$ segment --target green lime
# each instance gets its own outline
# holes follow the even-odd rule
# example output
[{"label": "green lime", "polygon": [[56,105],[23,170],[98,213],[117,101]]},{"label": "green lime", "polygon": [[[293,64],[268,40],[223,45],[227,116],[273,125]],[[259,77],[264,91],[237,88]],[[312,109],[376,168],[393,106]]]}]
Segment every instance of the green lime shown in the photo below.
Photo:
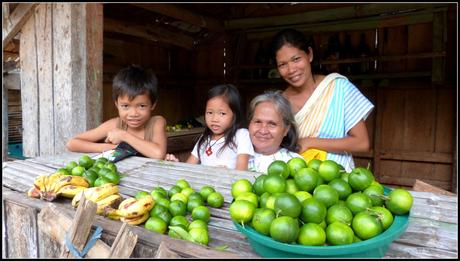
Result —
[{"label": "green lime", "polygon": [[165,234],[166,230],[167,230],[167,226],[166,222],[158,217],[154,216],[152,216],[147,220],[145,224],[145,228],[150,231],[162,234]]},{"label": "green lime", "polygon": [[73,168],[71,172],[71,175],[76,176],[82,176],[83,174],[86,170],[83,166],[77,166]]},{"label": "green lime", "polygon": [[277,215],[285,216],[289,216],[293,218],[297,218],[300,214],[302,210],[302,207],[299,201],[294,195],[287,193],[282,193],[276,197],[274,206],[275,208],[275,212]]},{"label": "green lime", "polygon": [[178,216],[173,216],[171,220],[170,221],[170,226],[175,226],[180,225],[184,227],[186,229],[189,225],[190,222],[188,220],[185,216],[181,215],[176,215]]},{"label": "green lime", "polygon": [[56,172],[56,173],[60,173],[64,175],[71,175],[71,173],[68,169],[63,167],[64,168],[59,168]]},{"label": "green lime", "polygon": [[187,205],[183,202],[179,200],[171,200],[169,206],[169,210],[172,215],[175,216],[181,215],[182,216],[186,215],[187,209]]},{"label": "green lime", "polygon": [[254,190],[250,181],[246,179],[240,179],[238,180],[232,184],[231,191],[232,196],[235,200],[240,194],[242,194],[246,192],[251,192]]},{"label": "green lime", "polygon": [[71,174],[72,169],[77,166],[79,165],[74,161],[70,161],[65,167]]},{"label": "green lime", "polygon": [[193,220],[192,223],[191,221],[188,227],[188,230],[190,230],[194,228],[202,228],[208,230],[208,225],[205,221],[198,219],[197,220]]},{"label": "green lime", "polygon": [[118,171],[116,165],[112,162],[108,161],[110,162],[107,162],[104,166],[104,167],[109,169],[115,172],[116,172]]},{"label": "green lime", "polygon": [[253,189],[256,194],[256,195],[260,196],[261,195],[265,192],[263,185],[264,181],[267,176],[268,175],[263,174],[259,176],[255,179],[255,181],[253,185]]},{"label": "green lime", "polygon": [[170,197],[175,194],[177,193],[181,193],[179,192],[183,189],[176,185],[172,186],[168,191],[168,196]]},{"label": "green lime", "polygon": [[208,231],[206,229],[202,228],[193,228],[188,231],[190,235],[194,242],[204,245],[208,245],[209,239]]},{"label": "green lime", "polygon": [[209,209],[205,206],[199,206],[195,208],[194,208],[192,212],[192,219],[194,220],[198,220],[196,219],[202,220],[206,222],[209,222],[210,218],[210,213]]},{"label": "green lime", "polygon": [[199,206],[203,206],[204,204],[204,202],[200,199],[194,199],[192,200],[188,200],[187,205],[187,210],[190,212],[194,211],[192,210]]},{"label": "green lime", "polygon": [[195,199],[199,199],[204,202],[205,202],[205,201],[201,194],[200,193],[195,191],[196,192],[191,193],[188,197],[188,199],[189,201]]},{"label": "green lime", "polygon": [[255,209],[253,217],[251,223],[252,227],[257,231],[265,235],[269,235],[270,231],[270,226],[272,222],[275,218],[275,213],[272,209],[262,208],[258,208],[256,209]]},{"label": "green lime", "polygon": [[290,177],[294,178],[295,175],[298,170],[302,168],[306,168],[308,166],[303,158],[294,157],[296,158],[291,158],[287,163],[289,169],[289,173]]},{"label": "green lime", "polygon": [[276,218],[271,222],[270,229],[270,236],[275,240],[285,243],[293,243],[297,240],[299,233],[299,227],[297,222],[292,217],[288,216],[283,216]]},{"label": "green lime", "polygon": [[321,246],[325,244],[326,240],[326,233],[323,228],[319,225],[314,223],[307,223],[301,226],[299,233],[298,241],[301,245],[316,246]]},{"label": "green lime", "polygon": [[302,202],[302,211],[300,216],[301,220],[305,223],[316,223],[318,224],[324,221],[325,218],[327,213],[327,210],[324,204],[313,197],[307,199]]},{"label": "green lime", "polygon": [[181,193],[177,193],[173,195],[172,195],[170,199],[171,201],[178,200],[184,202],[186,205],[188,201],[188,197],[185,195]]},{"label": "green lime", "polygon": [[265,178],[264,183],[264,189],[266,192],[273,193],[278,193],[285,192],[286,190],[286,179],[279,175],[269,175]]},{"label": "green lime", "polygon": [[180,187],[181,189],[181,190],[185,188],[190,187],[190,185],[185,179],[181,179],[176,182],[176,186]]},{"label": "green lime", "polygon": [[87,155],[84,155],[80,157],[79,161],[79,165],[85,167],[83,168],[88,169],[92,167],[95,161],[96,160],[94,160]]},{"label": "green lime", "polygon": [[326,229],[326,236],[327,242],[331,245],[344,245],[353,243],[354,237],[354,233],[351,227],[341,222],[336,221],[331,224],[328,225]]},{"label": "green lime", "polygon": [[281,160],[275,160],[268,166],[267,173],[269,175],[278,175],[284,178],[285,179],[289,177],[290,173],[289,167],[288,167],[287,163]]},{"label": "green lime", "polygon": [[307,166],[316,170],[317,172],[322,161],[318,159],[312,159],[308,162]]},{"label": "green lime", "polygon": [[[105,175],[105,179],[106,178],[112,182],[110,183],[116,184],[114,185],[118,185],[120,180],[120,177],[118,173],[116,172],[110,172]],[[147,194],[149,194],[148,192]]]},{"label": "green lime", "polygon": [[231,218],[239,223],[243,223],[248,222],[253,218],[254,212],[256,208],[254,204],[248,201],[244,200],[238,200],[240,201],[235,201],[230,205],[229,210]]},{"label": "green lime", "polygon": [[106,178],[102,177],[100,177],[98,178],[94,181],[94,187],[99,187],[105,184],[110,183],[112,182]]},{"label": "green lime", "polygon": [[317,200],[321,202],[328,208],[333,205],[337,203],[338,203],[339,197],[337,191],[330,186],[328,185],[323,184],[316,187],[313,192],[313,197]]},{"label": "green lime", "polygon": [[240,200],[244,200],[248,201],[252,203],[257,207],[259,205],[258,203],[258,199],[257,195],[251,192],[245,192],[241,194],[234,200],[236,201]]},{"label": "green lime", "polygon": [[142,197],[150,195],[148,192],[144,191],[138,191],[135,196],[136,199],[140,199]]},{"label": "green lime", "polygon": [[209,195],[210,194],[214,192],[215,192],[215,190],[212,186],[206,185],[202,187],[199,192],[205,202],[206,200]]},{"label": "green lime", "polygon": [[207,204],[212,207],[217,208],[218,208],[222,207],[224,202],[224,198],[221,193],[217,192],[214,192],[210,194],[207,199]]}]

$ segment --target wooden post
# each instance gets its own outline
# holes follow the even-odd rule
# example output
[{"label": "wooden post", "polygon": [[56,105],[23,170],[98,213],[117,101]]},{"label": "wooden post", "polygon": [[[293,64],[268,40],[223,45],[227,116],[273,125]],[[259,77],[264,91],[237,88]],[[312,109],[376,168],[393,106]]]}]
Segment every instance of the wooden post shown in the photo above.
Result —
[{"label": "wooden post", "polygon": [[3,82],[2,85],[2,162],[5,162],[7,158],[8,154],[8,90],[5,82]]},{"label": "wooden post", "polygon": [[123,223],[123,224],[118,233],[117,236],[114,241],[110,250],[109,258],[115,257],[118,258],[129,258],[134,249],[135,245],[136,245],[138,236],[131,231],[127,226],[127,223]]},{"label": "wooden post", "polygon": [[103,25],[102,4],[78,4],[64,3],[51,4],[41,3],[36,9],[34,13],[23,26],[20,40],[21,48],[20,56],[22,73],[21,92],[24,129],[23,138],[24,156],[32,157],[53,154],[66,151],[65,145],[69,139],[79,133],[98,126],[102,120],[102,57]]}]

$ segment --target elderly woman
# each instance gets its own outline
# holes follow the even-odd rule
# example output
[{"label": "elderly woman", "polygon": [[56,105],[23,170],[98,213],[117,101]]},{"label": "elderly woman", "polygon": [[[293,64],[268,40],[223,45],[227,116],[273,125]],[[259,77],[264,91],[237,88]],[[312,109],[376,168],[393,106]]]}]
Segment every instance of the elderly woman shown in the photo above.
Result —
[{"label": "elderly woman", "polygon": [[274,160],[282,160],[286,162],[293,157],[303,158],[297,152],[299,147],[298,143],[298,135],[294,118],[289,101],[283,96],[280,91],[268,91],[257,96],[251,101],[249,111],[249,126],[248,128],[251,140],[255,150],[254,156],[249,159],[248,170],[266,173],[268,167]]}]

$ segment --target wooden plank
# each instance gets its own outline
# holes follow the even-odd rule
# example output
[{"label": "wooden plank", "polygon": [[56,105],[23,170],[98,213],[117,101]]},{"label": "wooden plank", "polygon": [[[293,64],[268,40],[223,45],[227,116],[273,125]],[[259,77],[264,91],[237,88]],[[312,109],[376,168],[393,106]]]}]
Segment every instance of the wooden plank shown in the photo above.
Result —
[{"label": "wooden plank", "polygon": [[110,252],[108,257],[111,258],[129,258],[135,247],[137,242],[137,235],[132,232],[127,226],[127,223],[123,223],[123,224],[118,233],[111,247]]},{"label": "wooden plank", "polygon": [[8,120],[8,88],[4,81],[2,84],[2,149],[1,147],[2,153],[2,162],[5,162],[7,158],[8,154],[8,125],[9,127]]},{"label": "wooden plank", "polygon": [[452,153],[432,152],[422,152],[416,151],[414,152],[410,151],[388,150],[383,149],[380,153],[382,159],[394,160],[411,161],[423,162],[434,163],[446,163],[453,164],[453,157]]},{"label": "wooden plank", "polygon": [[108,18],[104,18],[104,31],[120,33],[140,37],[152,41],[162,41],[178,46],[188,49],[192,49],[194,45],[194,38],[184,35],[177,34],[166,30],[159,27],[149,27],[143,26],[136,24],[123,21],[120,21]]},{"label": "wooden plank", "polygon": [[16,35],[22,28],[26,23],[32,15],[35,9],[38,4],[19,4],[14,10],[8,17],[2,27],[3,36],[2,37],[3,47],[7,46],[7,45]]},{"label": "wooden plank", "polygon": [[133,5],[153,12],[162,14],[176,19],[181,20],[193,25],[200,27],[209,29],[211,31],[223,31],[224,28],[222,23],[220,21],[213,18],[194,13],[186,9],[178,7],[177,5],[167,4],[131,4]]},{"label": "wooden plank", "polygon": [[54,131],[55,127],[54,114],[54,97],[53,74],[53,67],[52,62],[53,56],[51,48],[53,39],[52,38],[52,4],[43,3],[36,8],[35,12],[36,30],[37,61],[38,71],[37,76],[38,84],[39,132],[40,155],[51,155],[55,154],[55,138]]},{"label": "wooden plank", "polygon": [[98,126],[102,123],[103,111],[103,79],[102,75],[103,69],[103,57],[102,53],[103,49],[103,3],[92,3],[85,5],[86,11],[84,14],[86,21],[84,30],[86,30],[86,48],[83,50],[86,54],[86,100],[87,111],[86,109],[87,120],[86,129],[92,129]]},{"label": "wooden plank", "polygon": [[266,27],[274,27],[284,25],[288,25],[304,23],[306,24],[311,23],[315,23],[323,21],[340,20],[373,16],[378,16],[384,13],[392,14],[401,12],[403,10],[411,10],[423,8],[430,9],[441,6],[447,6],[445,5],[419,4],[410,5],[404,4],[359,4],[353,6],[318,10],[303,12],[292,14],[272,17],[274,16],[251,18],[233,19],[225,21],[225,27],[227,30],[238,29],[244,29]]},{"label": "wooden plank", "polygon": [[[80,252],[84,249],[90,233],[96,213],[97,204],[95,202],[88,200],[82,196],[82,197],[73,220],[71,226],[67,232],[69,240],[73,246],[75,246],[76,250]],[[76,258],[78,256],[73,256],[72,252],[67,247],[62,250],[60,257],[68,258],[72,256]]]},{"label": "wooden plank", "polygon": [[[38,223],[41,231],[49,236],[56,241],[62,244],[64,241],[66,231],[68,230],[72,223],[71,217],[64,211],[62,207],[57,207],[57,205],[49,203],[49,205],[43,208],[38,215]],[[99,238],[87,254],[87,257],[94,258],[100,258],[107,257],[110,250],[110,247],[103,242]],[[63,246],[62,249],[66,249]]]},{"label": "wooden plank", "polygon": [[20,79],[20,74],[18,73],[7,73],[9,74],[4,74],[3,79],[3,84],[8,91],[8,89],[13,90],[20,90],[20,84],[21,86]]},{"label": "wooden plank", "polygon": [[[446,48],[446,44],[447,40],[446,39],[447,31],[446,26],[447,16],[446,11],[441,11],[443,12],[438,12],[434,13],[433,20],[433,51],[444,51]],[[432,82],[443,82],[445,78],[445,59],[438,58],[433,59],[432,72]]]},{"label": "wooden plank", "polygon": [[413,186],[413,190],[415,191],[419,191],[432,192],[441,194],[446,195],[450,195],[454,196],[455,194],[453,193],[437,187],[422,181],[423,180],[416,179],[416,180]]},{"label": "wooden plank", "polygon": [[20,55],[21,67],[22,71],[21,76],[21,94],[22,108],[23,130],[23,155],[27,157],[34,157],[40,155],[40,151],[39,142],[40,138],[39,131],[39,111],[38,94],[37,63],[35,33],[35,17],[31,16],[22,28],[20,42],[21,50]]},{"label": "wooden plank", "polygon": [[3,216],[5,224],[5,228],[7,231],[7,244],[11,247],[8,247],[8,253],[6,253],[6,258],[31,258],[38,257],[38,244],[36,236],[37,231],[36,210],[13,201],[5,200],[4,204],[5,210],[5,216]]}]

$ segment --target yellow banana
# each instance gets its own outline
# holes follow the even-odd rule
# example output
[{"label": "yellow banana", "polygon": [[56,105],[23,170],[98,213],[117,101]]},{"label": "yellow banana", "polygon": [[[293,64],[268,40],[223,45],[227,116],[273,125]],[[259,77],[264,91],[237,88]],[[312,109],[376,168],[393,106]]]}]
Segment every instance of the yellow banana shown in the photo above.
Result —
[{"label": "yellow banana", "polygon": [[41,176],[37,176],[34,180],[34,187],[36,187],[39,191],[43,191],[43,193],[46,189],[45,188],[45,182],[48,177],[47,175],[39,175]]},{"label": "yellow banana", "polygon": [[58,196],[60,195],[67,198],[71,198],[71,199],[78,193],[83,190],[87,189],[87,187],[72,185],[68,185],[61,187],[61,189],[55,194]]},{"label": "yellow banana", "polygon": [[115,208],[117,207],[120,202],[121,202],[122,198],[119,194],[112,194],[107,197],[100,200],[96,202],[97,204],[97,214],[102,214],[104,213],[104,209],[108,207]]},{"label": "yellow banana", "polygon": [[121,203],[120,204],[119,208],[118,208],[120,216],[124,217],[129,219],[130,218],[139,216],[144,214],[145,213],[150,211],[153,207],[155,203],[154,198],[148,195],[137,199],[131,200],[131,198],[128,199]]},{"label": "yellow banana", "polygon": [[54,193],[58,192],[61,188],[67,185],[72,185],[85,187],[89,188],[89,184],[85,178],[81,176],[74,176],[64,175],[56,180],[53,184],[52,186],[52,190],[48,190],[51,192],[55,192]]},{"label": "yellow banana", "polygon": [[118,194],[119,190],[118,186],[111,183],[107,183],[99,187],[94,187],[87,193],[85,192],[86,199],[88,199],[94,202],[98,202],[98,201],[107,197],[114,194]]},{"label": "yellow banana", "polygon": [[83,190],[77,193],[73,198],[71,204],[73,207],[77,207],[79,203],[84,192],[88,191],[90,189],[92,188],[89,188],[89,189]]},{"label": "yellow banana", "polygon": [[144,214],[143,215],[130,218],[122,217],[119,219],[123,222],[127,223],[131,225],[137,225],[141,224],[146,221],[149,217],[149,212],[148,212]]},{"label": "yellow banana", "polygon": [[67,175],[65,175],[59,172],[56,172],[48,176],[47,177],[45,180],[45,189],[41,191],[43,192],[54,191],[56,191],[55,188],[56,182],[63,177],[69,176]]}]

